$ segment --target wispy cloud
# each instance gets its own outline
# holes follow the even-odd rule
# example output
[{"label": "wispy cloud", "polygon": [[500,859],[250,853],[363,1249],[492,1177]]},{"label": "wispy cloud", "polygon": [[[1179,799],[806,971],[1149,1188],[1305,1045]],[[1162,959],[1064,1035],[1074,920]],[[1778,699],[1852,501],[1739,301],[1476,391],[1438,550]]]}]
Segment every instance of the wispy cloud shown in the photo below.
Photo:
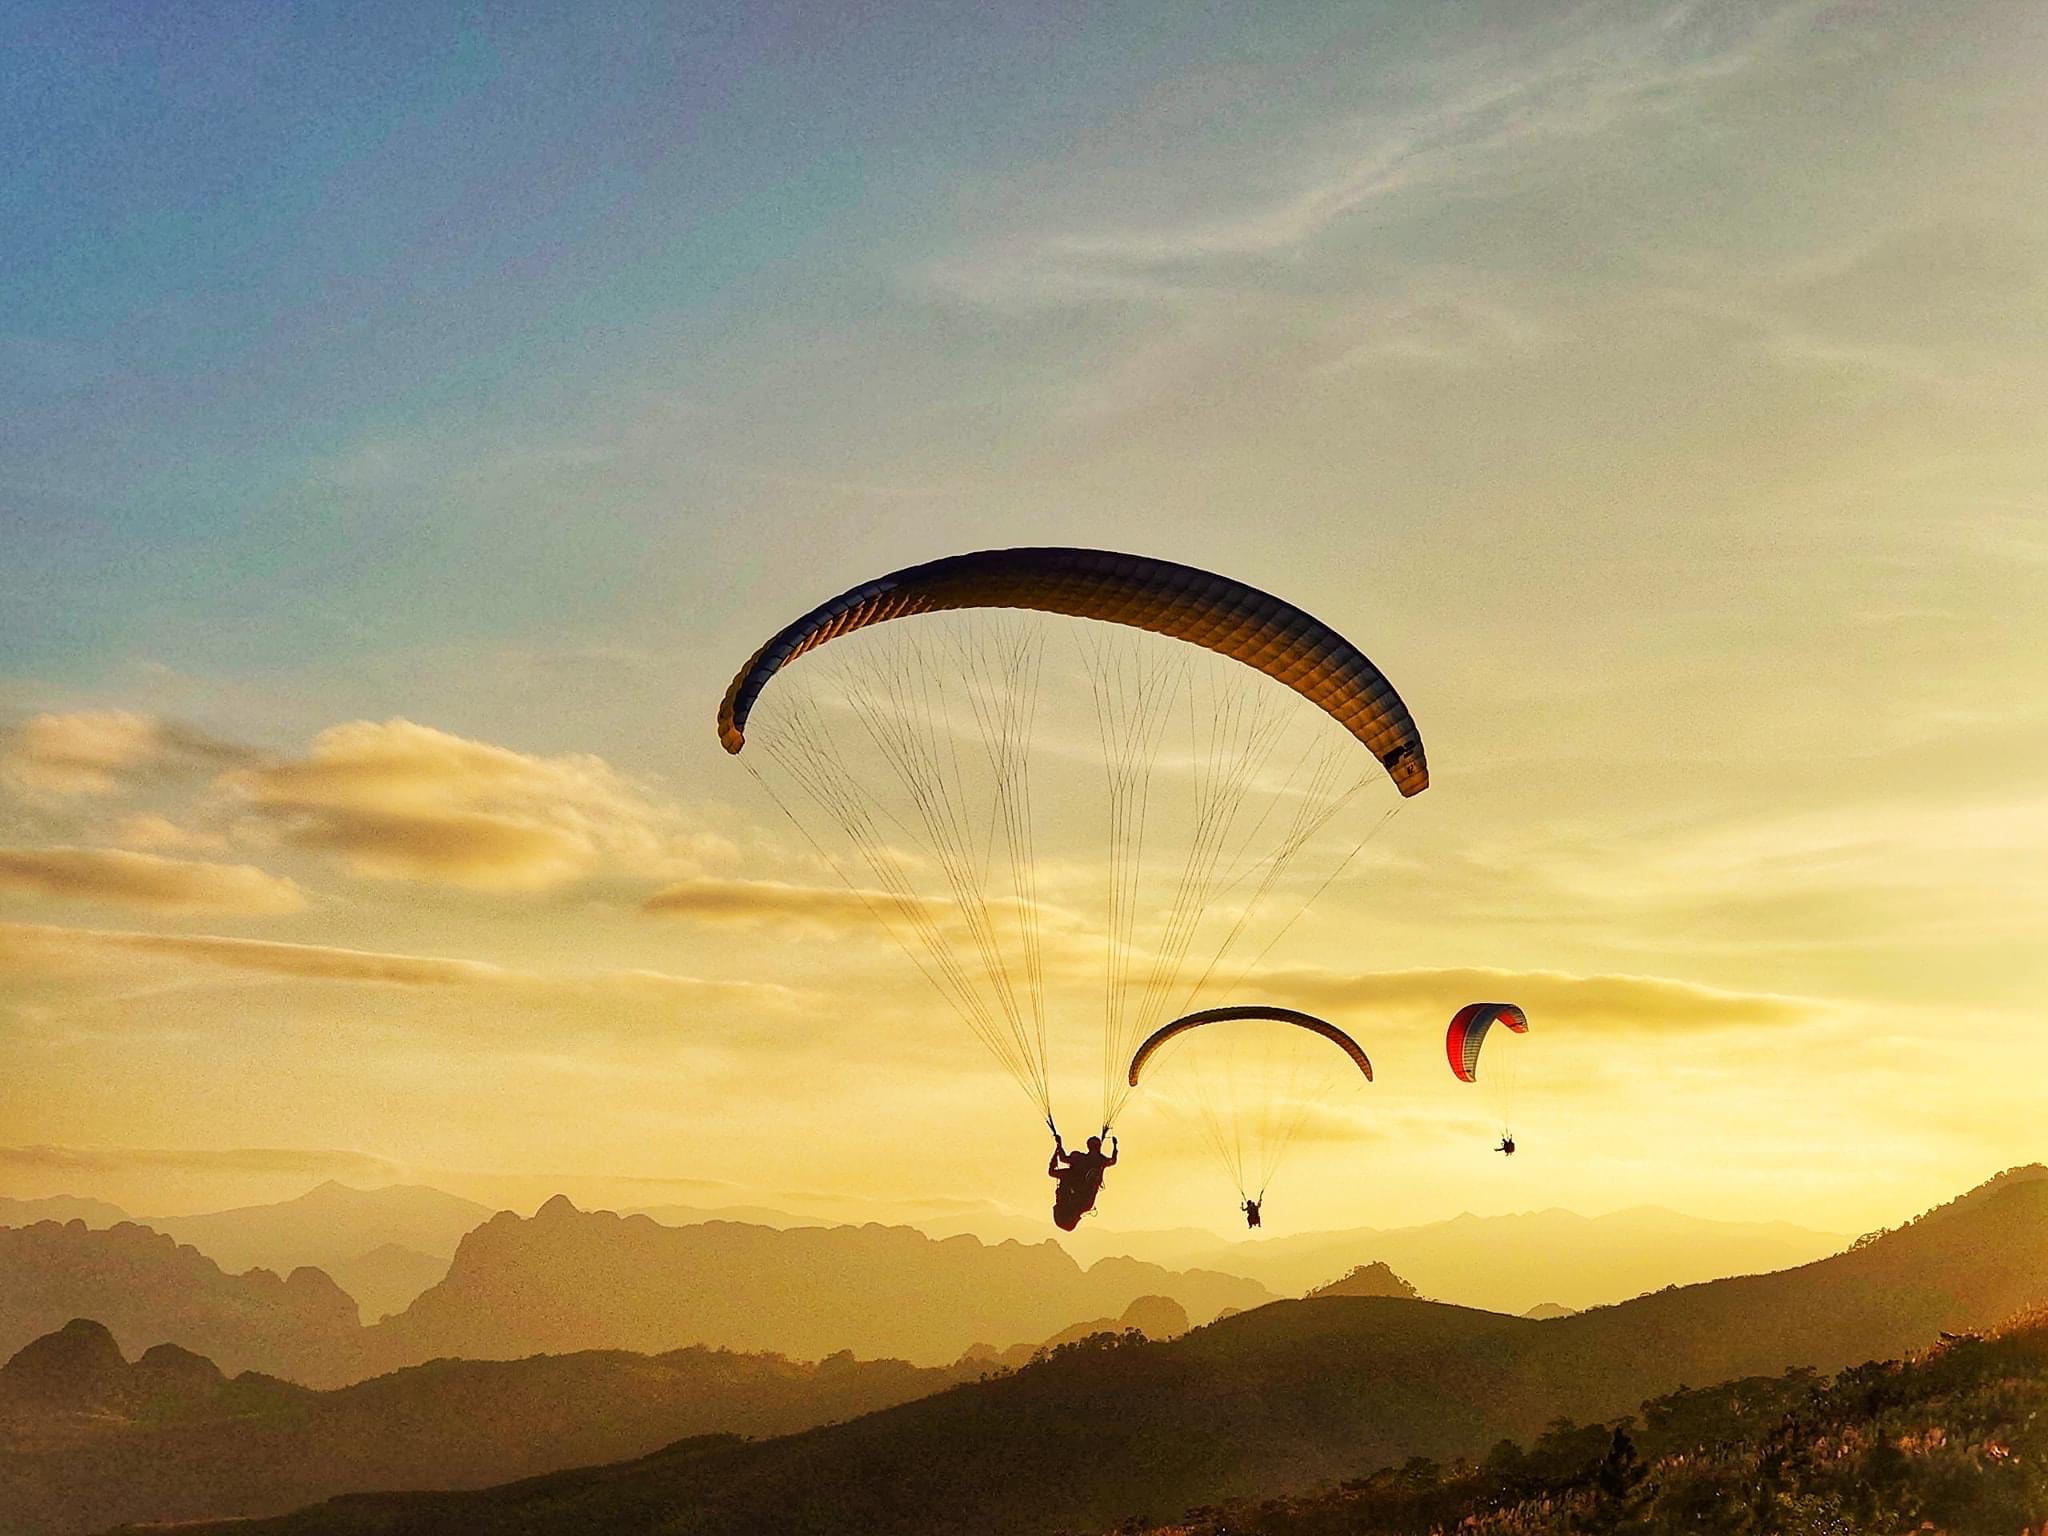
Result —
[{"label": "wispy cloud", "polygon": [[[701,878],[675,883],[645,898],[640,909],[651,914],[713,924],[793,923],[827,928],[860,930],[874,928],[884,915],[898,912],[897,900],[883,892],[796,884],[774,881]],[[922,901],[919,905],[927,918],[944,919],[951,910],[940,903]]]},{"label": "wispy cloud", "polygon": [[113,960],[141,961],[176,967],[198,967],[297,981],[419,989],[491,988],[506,992],[550,993],[565,1001],[638,1000],[665,1003],[801,1005],[807,998],[799,989],[765,982],[698,977],[640,968],[546,975],[468,959],[425,956],[216,936],[80,929],[59,926],[0,922],[0,976],[95,974]]},{"label": "wispy cloud", "polygon": [[1705,93],[1770,62],[1821,8],[1804,2],[1743,13],[1685,4],[1623,14],[1603,7],[1579,7],[1565,22],[1524,27],[1510,42],[1478,46],[1434,63],[1426,102],[1401,115],[1383,108],[1359,113],[1347,123],[1316,130],[1322,147],[1291,146],[1290,161],[1239,182],[1280,189],[1236,206],[1198,212],[1176,222],[1011,237],[939,265],[935,277],[944,290],[985,303],[1065,303],[1144,298],[1162,302],[1197,291],[1238,264],[1290,257],[1367,210],[1414,192],[1477,181],[1538,146],[1589,138],[1640,119],[1686,111]]},{"label": "wispy cloud", "polygon": [[1262,973],[1258,983],[1275,995],[1329,1008],[1390,1008],[1441,1016],[1446,1025],[1455,1008],[1472,1001],[1511,1001],[1528,1010],[1533,1030],[1547,1020],[1574,1029],[1615,1031],[1792,1026],[1833,1020],[1837,1009],[1821,1000],[1765,993],[1731,991],[1670,978],[1633,975],[1578,975],[1555,971],[1518,971],[1483,968],[1444,968],[1353,973],[1306,969]]},{"label": "wispy cloud", "polygon": [[294,882],[248,865],[181,860],[125,850],[94,848],[58,847],[29,849],[0,849],[0,889],[48,899],[103,903],[169,912],[227,912],[266,915],[294,912],[305,907],[305,895]]},{"label": "wispy cloud", "polygon": [[253,757],[249,749],[211,736],[192,727],[133,712],[104,710],[39,714],[22,721],[0,737],[0,778],[18,791],[41,796],[109,796],[151,779],[213,773]]},{"label": "wispy cloud", "polygon": [[607,868],[653,875],[685,873],[730,851],[723,838],[695,825],[591,754],[541,757],[458,736],[403,719],[342,724],[319,733],[305,754],[231,772],[220,783],[256,821],[296,847],[338,854],[355,874],[505,890],[548,888]]},{"label": "wispy cloud", "polygon": [[464,986],[509,979],[512,973],[478,962],[375,953],[331,947],[213,936],[94,930],[0,922],[0,973],[62,972],[108,958],[137,957],[282,977],[416,987]]},{"label": "wispy cloud", "polygon": [[27,1173],[104,1174],[175,1171],[289,1175],[338,1179],[373,1185],[403,1180],[407,1170],[390,1160],[372,1154],[343,1150],[268,1148],[188,1149],[28,1145],[0,1147],[0,1169]]}]

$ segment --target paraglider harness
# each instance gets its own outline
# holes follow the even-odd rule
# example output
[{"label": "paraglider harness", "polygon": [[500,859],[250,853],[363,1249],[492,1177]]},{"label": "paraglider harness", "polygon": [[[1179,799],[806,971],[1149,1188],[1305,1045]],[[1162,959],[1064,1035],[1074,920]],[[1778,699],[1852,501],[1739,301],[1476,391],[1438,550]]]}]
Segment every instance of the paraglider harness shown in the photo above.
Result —
[{"label": "paraglider harness", "polygon": [[[1078,1154],[1091,1157],[1091,1165],[1081,1169],[1073,1168],[1072,1159],[1077,1155],[1065,1152],[1063,1140],[1055,1124],[1048,1117],[1047,1124],[1055,1139],[1054,1165],[1064,1156],[1069,1161],[1064,1168],[1049,1166],[1049,1173],[1058,1180],[1053,1203],[1053,1221],[1063,1231],[1074,1231],[1083,1216],[1091,1213],[1099,1196],[1108,1164],[1099,1154]],[[1105,1124],[1098,1139],[1110,1137],[1110,1129]]]}]

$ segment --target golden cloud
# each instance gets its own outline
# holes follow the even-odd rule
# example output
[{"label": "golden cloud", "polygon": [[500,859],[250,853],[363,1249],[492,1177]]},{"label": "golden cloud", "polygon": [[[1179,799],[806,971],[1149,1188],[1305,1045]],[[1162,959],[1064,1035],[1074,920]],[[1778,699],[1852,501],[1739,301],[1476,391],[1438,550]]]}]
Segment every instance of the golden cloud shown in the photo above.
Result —
[{"label": "golden cloud", "polygon": [[147,850],[174,848],[200,850],[220,850],[226,846],[225,839],[213,833],[194,831],[162,815],[149,812],[137,812],[121,818],[111,829],[112,839],[125,847]]},{"label": "golden cloud", "polygon": [[1512,971],[1484,968],[1443,968],[1348,974],[1307,969],[1266,973],[1256,979],[1261,989],[1311,1007],[1340,1008],[1348,1006],[1388,1008],[1438,1016],[1446,1023],[1457,1008],[1470,1001],[1512,1001],[1526,1008],[1534,1030],[1550,1019],[1575,1028],[1618,1030],[1681,1028],[1777,1027],[1819,1022],[1833,1017],[1833,1008],[1820,1000],[1780,994],[1731,991],[1668,978],[1620,974],[1579,975],[1552,971]]},{"label": "golden cloud", "polygon": [[539,889],[581,877],[606,864],[639,873],[675,875],[731,853],[724,841],[696,827],[592,755],[540,758],[402,720],[340,724],[317,735],[306,754],[224,774],[220,785],[295,846],[337,854],[357,873],[376,878],[434,881],[488,889]]},{"label": "golden cloud", "polygon": [[250,866],[180,860],[126,850],[56,847],[37,849],[0,849],[0,889],[60,900],[99,902],[151,909],[273,914],[299,911],[306,902],[297,884]]},{"label": "golden cloud", "polygon": [[17,724],[0,746],[0,776],[25,793],[61,796],[107,796],[145,779],[214,771],[250,759],[250,752],[189,727],[124,710],[39,714]]},{"label": "golden cloud", "polygon": [[341,854],[356,873],[379,878],[433,880],[481,888],[541,888],[581,876],[595,863],[596,851],[589,842],[564,829],[513,816],[464,811],[410,814],[328,806],[315,814],[295,818],[287,837],[298,846]]},{"label": "golden cloud", "polygon": [[397,1182],[407,1170],[387,1159],[370,1154],[341,1150],[244,1148],[218,1149],[164,1149],[32,1145],[0,1147],[0,1169],[95,1173],[169,1169],[315,1176],[375,1184]]},{"label": "golden cloud", "polygon": [[[897,901],[883,892],[799,885],[774,881],[701,878],[675,883],[645,898],[642,911],[708,923],[743,925],[789,923],[827,928],[883,931],[881,919],[898,913]],[[920,909],[934,918],[944,917],[946,908],[940,903],[918,902]]]},{"label": "golden cloud", "polygon": [[533,993],[551,991],[585,997],[610,995],[646,1003],[681,1002],[726,1006],[743,1003],[795,1006],[810,1001],[807,993],[771,983],[694,977],[641,969],[549,977],[466,959],[418,956],[219,936],[77,929],[59,926],[0,922],[0,975],[95,973],[111,961],[130,958],[310,981],[420,988],[493,987]]},{"label": "golden cloud", "polygon": [[480,962],[375,953],[329,947],[203,935],[179,935],[77,929],[44,925],[0,923],[0,971],[69,971],[126,955],[305,979],[412,986],[468,985],[498,979],[510,974]]},{"label": "golden cloud", "polygon": [[815,1006],[820,1000],[814,993],[776,983],[695,977],[641,969],[607,972],[591,980],[591,985],[629,998],[694,1003],[741,1004],[771,1003],[790,1007]]}]

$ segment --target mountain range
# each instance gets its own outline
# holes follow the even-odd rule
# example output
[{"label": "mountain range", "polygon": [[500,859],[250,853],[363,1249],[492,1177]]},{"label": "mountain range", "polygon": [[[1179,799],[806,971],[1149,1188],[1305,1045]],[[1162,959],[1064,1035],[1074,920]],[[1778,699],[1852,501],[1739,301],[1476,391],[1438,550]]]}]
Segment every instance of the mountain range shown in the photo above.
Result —
[{"label": "mountain range", "polygon": [[[1591,1217],[1558,1210],[1452,1220],[1402,1228],[1358,1228],[1227,1240],[1197,1228],[1121,1231],[1091,1223],[1054,1239],[1085,1267],[1107,1257],[1130,1257],[1171,1269],[1199,1268],[1255,1279],[1277,1294],[1300,1295],[1361,1263],[1383,1260],[1430,1297],[1493,1310],[1521,1312],[1546,1302],[1580,1308],[1616,1301],[1664,1285],[1788,1267],[1838,1250],[1849,1238],[1788,1224],[1712,1221],[1652,1206]],[[493,1215],[491,1208],[423,1185],[357,1189],[330,1181],[292,1200],[195,1215],[132,1218],[196,1248],[232,1274],[258,1266],[284,1274],[305,1265],[323,1269],[359,1302],[366,1322],[401,1310],[442,1276],[462,1237]],[[670,1227],[729,1221],[769,1228],[828,1227],[846,1223],[760,1204],[669,1205],[628,1210]],[[990,1246],[1010,1237],[1033,1246],[1052,1236],[1042,1219],[1014,1218],[990,1209],[905,1223],[936,1238],[971,1234]],[[56,1197],[37,1201],[0,1200],[0,1227],[78,1218],[99,1229],[131,1218],[106,1202]]]},{"label": "mountain range", "polygon": [[814,1358],[840,1350],[942,1365],[974,1344],[1044,1337],[1075,1319],[1119,1314],[1141,1295],[1168,1295],[1198,1322],[1273,1299],[1265,1288],[1244,1278],[1203,1271],[1174,1272],[1126,1258],[1103,1259],[1084,1270],[1054,1242],[985,1244],[967,1235],[938,1242],[910,1228],[881,1226],[775,1229],[725,1221],[670,1228],[645,1217],[580,1211],[559,1195],[528,1219],[502,1212],[464,1238],[446,1277],[401,1313],[366,1331],[370,1358],[381,1366],[444,1355],[499,1359],[570,1348],[658,1349],[693,1342]]},{"label": "mountain range", "polygon": [[133,1218],[140,1223],[199,1250],[232,1274],[256,1267],[286,1272],[305,1265],[331,1270],[385,1246],[395,1246],[445,1262],[451,1258],[464,1235],[494,1215],[492,1208],[424,1185],[393,1185],[364,1191],[330,1180],[293,1200],[195,1215]]},{"label": "mountain range", "polygon": [[642,1455],[685,1436],[713,1433],[775,1435],[858,1415],[972,1379],[990,1368],[978,1361],[928,1369],[837,1354],[815,1364],[694,1347],[654,1356],[596,1350],[506,1362],[437,1361],[326,1393],[251,1372],[230,1379],[205,1357],[160,1343],[129,1364],[105,1326],[76,1320],[25,1347],[0,1369],[0,1536],[71,1536],[118,1524],[271,1514],[354,1488],[469,1488],[586,1462]]},{"label": "mountain range", "polygon": [[357,1304],[321,1270],[303,1266],[282,1277],[262,1268],[231,1276],[210,1258],[162,1233],[128,1222],[98,1231],[74,1220],[0,1229],[0,1354],[9,1354],[76,1317],[98,1318],[131,1353],[165,1340],[208,1356],[230,1373],[256,1369],[305,1380],[331,1379],[338,1359],[346,1359],[361,1329]]},{"label": "mountain range", "polygon": [[1101,1530],[1123,1519],[1170,1519],[1192,1506],[1283,1494],[1417,1458],[1478,1457],[1502,1437],[1533,1438],[1556,1419],[1609,1419],[1680,1386],[1900,1355],[1948,1330],[1978,1328],[2048,1302],[2048,1168],[2012,1171],[1903,1227],[1796,1269],[1679,1287],[1568,1317],[1534,1321],[1396,1296],[1330,1297],[1264,1305],[1163,1343],[1084,1339],[1019,1372],[777,1440],[693,1439],[644,1459],[465,1494],[356,1496],[236,1530],[243,1536],[409,1536],[429,1532],[688,1532],[690,1536],[859,1531],[907,1536]]},{"label": "mountain range", "polygon": [[0,1198],[0,1228],[26,1226],[45,1221],[66,1222],[79,1219],[91,1227],[106,1228],[130,1219],[119,1207],[103,1201],[61,1195],[32,1199]]},{"label": "mountain range", "polygon": [[1195,1228],[1149,1232],[1081,1231],[1061,1241],[1084,1262],[1108,1252],[1125,1253],[1171,1267],[1204,1267],[1257,1279],[1280,1295],[1300,1295],[1358,1264],[1382,1260],[1429,1297],[1468,1306],[1517,1313],[1546,1302],[1580,1309],[1618,1301],[1658,1287],[1789,1267],[1836,1252],[1854,1235],[1819,1231],[1787,1223],[1715,1221],[1655,1207],[1637,1207],[1590,1218],[1560,1209],[1482,1217],[1467,1213],[1448,1220],[1403,1228],[1363,1228],[1273,1235],[1227,1241]]},{"label": "mountain range", "polygon": [[343,1388],[322,1392],[251,1371],[230,1379],[203,1355],[158,1343],[131,1364],[103,1324],[79,1318],[25,1346],[0,1368],[0,1536],[75,1536],[121,1523],[269,1515],[350,1490],[396,1487],[461,1490],[595,1461],[642,1455],[693,1434],[773,1436],[859,1415],[1028,1363],[1037,1353],[1103,1333],[1169,1338],[1187,1331],[1187,1313],[1168,1297],[1136,1298],[1120,1318],[1074,1324],[1036,1346],[976,1347],[948,1367],[923,1367],[838,1353],[817,1362],[694,1347],[655,1355],[598,1350],[496,1362],[436,1360]]},{"label": "mountain range", "polygon": [[1116,1317],[1141,1296],[1165,1296],[1198,1321],[1272,1299],[1255,1281],[1112,1259],[1084,1269],[1053,1243],[985,1245],[967,1236],[939,1242],[906,1227],[770,1228],[726,1222],[667,1228],[646,1217],[581,1211],[558,1197],[530,1219],[502,1212],[463,1237],[444,1277],[395,1314],[364,1328],[355,1301],[318,1267],[230,1274],[197,1249],[133,1222],[93,1231],[81,1220],[0,1230],[0,1352],[10,1353],[76,1317],[98,1318],[128,1353],[167,1340],[209,1356],[230,1374],[253,1369],[313,1386],[336,1387],[445,1355],[488,1360],[601,1348],[657,1353],[695,1344],[818,1358],[845,1351],[944,1366],[978,1343],[995,1349],[1044,1338],[1079,1319]]}]

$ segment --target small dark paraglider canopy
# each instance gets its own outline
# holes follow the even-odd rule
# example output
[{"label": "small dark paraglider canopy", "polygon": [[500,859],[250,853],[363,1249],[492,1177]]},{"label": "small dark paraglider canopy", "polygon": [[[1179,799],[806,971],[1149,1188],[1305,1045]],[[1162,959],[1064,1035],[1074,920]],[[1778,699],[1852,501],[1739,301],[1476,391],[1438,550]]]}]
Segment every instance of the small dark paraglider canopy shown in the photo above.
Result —
[{"label": "small dark paraglider canopy", "polygon": [[1200,1010],[1174,1020],[1156,1031],[1141,1044],[1131,1062],[1128,1075],[1129,1086],[1136,1087],[1145,1066],[1167,1043],[1191,1030],[1208,1025],[1237,1021],[1268,1021],[1292,1024],[1328,1039],[1353,1060],[1367,1081],[1374,1079],[1371,1064],[1362,1048],[1344,1031],[1326,1021],[1301,1011],[1268,1005],[1233,1005]]}]

